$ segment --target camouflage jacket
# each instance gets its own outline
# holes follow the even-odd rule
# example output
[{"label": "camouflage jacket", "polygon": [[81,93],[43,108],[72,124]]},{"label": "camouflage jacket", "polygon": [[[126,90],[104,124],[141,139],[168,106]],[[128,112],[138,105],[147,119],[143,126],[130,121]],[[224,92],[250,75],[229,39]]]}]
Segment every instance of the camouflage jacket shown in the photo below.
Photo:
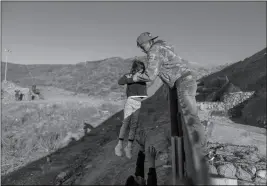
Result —
[{"label": "camouflage jacket", "polygon": [[151,82],[155,80],[157,76],[159,76],[163,82],[167,84],[170,88],[172,88],[177,80],[186,73],[191,72],[194,74],[196,73],[190,68],[188,64],[183,61],[179,56],[174,53],[174,49],[165,42],[161,40],[159,40],[155,42],[147,53],[147,67],[145,73],[137,76],[137,81]]}]

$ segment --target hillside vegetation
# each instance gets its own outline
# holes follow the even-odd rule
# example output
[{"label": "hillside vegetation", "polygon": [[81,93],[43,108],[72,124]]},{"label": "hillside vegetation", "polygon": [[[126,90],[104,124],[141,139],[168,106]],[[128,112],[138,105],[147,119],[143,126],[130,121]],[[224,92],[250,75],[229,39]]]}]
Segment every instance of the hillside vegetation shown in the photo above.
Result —
[{"label": "hillside vegetation", "polygon": [[[132,61],[133,58],[125,59],[117,57],[96,61],[92,61],[82,62],[76,64],[70,65],[23,65],[8,63],[8,74],[7,79],[20,85],[23,87],[28,87],[35,83],[38,86],[52,86],[70,91],[77,93],[84,93],[90,96],[100,96],[104,97],[112,93],[114,94],[119,93],[124,93],[124,87],[118,85],[117,80],[124,74],[129,72],[131,67]],[[192,67],[199,72],[200,76],[209,72],[208,69],[198,64],[191,64]],[[2,63],[2,80],[4,77],[4,67],[5,63]],[[145,57],[142,56],[138,58],[142,60],[142,61],[146,62]],[[34,79],[33,81],[29,73],[29,71]],[[188,61],[185,62],[189,63]]]},{"label": "hillside vegetation", "polygon": [[[130,61],[124,60],[121,58],[113,58],[104,60],[91,62],[84,62],[78,63],[74,65],[26,65],[8,64],[8,80],[16,83],[24,87],[28,87],[35,83],[38,86],[52,86],[79,93],[85,93],[92,96],[99,95],[106,95],[112,91],[120,92],[124,89],[118,85],[117,82],[118,77],[125,73],[129,71],[131,65]],[[30,71],[35,80],[33,81],[29,73]],[[4,64],[2,63],[2,68]]]},{"label": "hillside vegetation", "polygon": [[94,127],[95,127],[117,112],[122,108],[122,104],[108,101],[94,99],[68,98],[65,101],[64,98],[61,100],[30,101],[14,102],[2,105],[2,119],[1,123],[2,133],[2,155],[1,174],[4,175],[26,165],[26,164],[41,158],[52,153],[68,144],[70,139],[79,140],[85,133],[90,131],[84,130],[85,125],[84,122]]},{"label": "hillside vegetation", "polygon": [[252,124],[261,127],[266,127],[266,48],[249,57],[236,63],[234,63],[217,72],[203,78],[201,79],[207,87],[219,76],[227,76],[231,83],[240,88],[244,92],[255,91],[255,94],[248,100],[235,107],[234,110],[236,116],[232,119],[236,119],[243,123]]}]

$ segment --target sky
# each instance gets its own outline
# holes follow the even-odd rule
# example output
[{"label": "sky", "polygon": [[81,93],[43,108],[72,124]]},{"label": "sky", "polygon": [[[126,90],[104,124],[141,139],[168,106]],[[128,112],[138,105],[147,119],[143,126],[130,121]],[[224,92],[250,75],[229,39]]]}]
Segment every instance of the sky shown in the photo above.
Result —
[{"label": "sky", "polygon": [[266,2],[261,2],[2,2],[2,61],[6,60],[4,48],[12,49],[12,54],[7,57],[9,62],[21,64],[74,64],[79,62],[99,60],[111,57],[118,57],[127,58],[144,55],[136,46],[136,39],[139,34],[147,31],[173,45],[177,54],[187,60],[206,65],[216,65],[240,61],[266,47]]}]

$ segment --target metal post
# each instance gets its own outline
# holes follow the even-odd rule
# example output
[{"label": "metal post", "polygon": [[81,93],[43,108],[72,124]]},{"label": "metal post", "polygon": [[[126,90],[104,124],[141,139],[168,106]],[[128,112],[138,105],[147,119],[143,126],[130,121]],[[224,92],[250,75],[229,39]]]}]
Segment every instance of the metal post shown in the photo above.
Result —
[{"label": "metal post", "polygon": [[7,72],[7,58],[8,58],[6,54],[6,58],[5,69],[5,77],[4,82],[8,81],[6,80]]},{"label": "metal post", "polygon": [[8,57],[8,53],[11,53],[11,50],[5,49],[6,54],[6,58],[5,69],[5,78],[4,82],[7,82],[7,67]]},{"label": "metal post", "polygon": [[170,104],[170,108],[171,128],[171,135],[172,155],[172,164],[173,180],[173,184],[176,185],[179,183],[177,183],[178,179],[183,179],[184,175],[184,156],[183,141],[182,124],[178,108],[178,99],[176,87],[172,88],[174,89],[169,89]]}]

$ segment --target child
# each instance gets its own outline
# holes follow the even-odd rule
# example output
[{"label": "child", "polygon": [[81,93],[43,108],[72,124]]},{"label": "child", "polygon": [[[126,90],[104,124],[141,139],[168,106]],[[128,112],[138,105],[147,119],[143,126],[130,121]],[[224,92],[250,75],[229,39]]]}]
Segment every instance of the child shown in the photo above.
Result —
[{"label": "child", "polygon": [[118,83],[119,85],[123,85],[127,84],[127,92],[126,90],[127,100],[124,109],[124,119],[120,130],[119,139],[118,143],[115,148],[115,154],[118,156],[122,156],[123,141],[124,139],[125,133],[128,127],[130,128],[128,139],[128,143],[124,150],[127,158],[131,159],[132,155],[132,145],[135,138],[136,128],[137,130],[138,124],[138,119],[141,106],[141,102],[144,97],[147,97],[146,83],[144,82],[136,82],[138,83],[133,82],[131,77],[135,74],[137,73],[141,73],[141,74],[145,72],[145,66],[143,62],[136,60],[134,60],[132,66],[131,71],[129,74],[125,74],[124,76],[119,79]]},{"label": "child", "polygon": [[157,155],[156,149],[152,146],[151,145],[148,149],[148,162],[149,170],[147,179],[147,183],[146,183],[144,175],[144,171],[145,153],[145,142],[146,136],[144,132],[141,132],[140,135],[140,140],[137,140],[137,142],[140,146],[140,150],[139,151],[137,160],[136,164],[135,175],[133,175],[129,176],[126,182],[125,186],[139,186],[143,185],[152,186],[157,186],[157,176],[155,166],[156,153]]}]

